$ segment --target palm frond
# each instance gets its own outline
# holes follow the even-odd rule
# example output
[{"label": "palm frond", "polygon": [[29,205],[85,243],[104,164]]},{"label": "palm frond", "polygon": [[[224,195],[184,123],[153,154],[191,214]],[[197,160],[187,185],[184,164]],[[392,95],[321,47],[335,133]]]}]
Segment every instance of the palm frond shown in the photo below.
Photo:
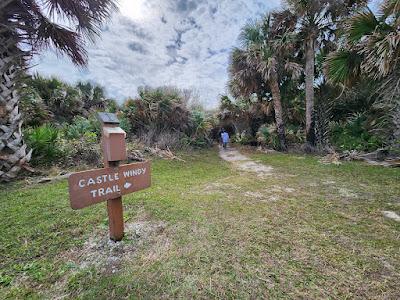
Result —
[{"label": "palm frond", "polygon": [[399,62],[400,46],[400,32],[396,31],[393,31],[389,33],[379,34],[375,34],[369,37],[369,38],[359,52],[365,54],[365,59],[363,63],[363,68],[366,74],[371,74],[373,78],[378,79],[384,78],[391,73],[396,69]]},{"label": "palm frond", "polygon": [[50,22],[47,18],[43,17],[38,26],[36,30],[36,35],[37,37],[34,43],[35,48],[40,49],[51,47],[55,48],[57,52],[63,53],[69,56],[72,60],[72,62],[78,65],[85,65],[87,61],[87,54],[85,50],[82,45],[84,44],[80,35],[77,33],[62,27],[54,23]]},{"label": "palm frond", "polygon": [[394,16],[392,17],[398,18],[400,15],[400,0],[384,0],[380,8],[386,17]]},{"label": "palm frond", "polygon": [[[17,42],[25,43],[34,51],[40,50],[44,48],[54,48],[60,53],[65,54],[70,57],[75,64],[80,65],[86,64],[87,58],[84,48],[85,44],[84,42],[85,38],[92,38],[99,31],[101,23],[116,9],[116,0],[8,0],[3,2],[1,7],[5,7],[0,16],[0,24],[3,30],[8,30],[8,34],[12,34],[16,36]],[[57,20],[62,20],[67,23],[69,22],[69,26],[61,25]]]},{"label": "palm frond", "polygon": [[247,96],[253,93],[259,92],[262,83],[260,74],[253,64],[249,63],[253,60],[249,56],[250,53],[238,48],[234,48],[231,54],[230,59],[229,70],[230,80],[228,85],[231,92],[235,97],[243,96]]},{"label": "palm frond", "polygon": [[371,35],[375,30],[379,24],[379,23],[373,12],[369,8],[368,7],[351,18],[350,19],[347,25],[347,29],[348,37],[349,41],[354,44],[360,41],[363,37],[367,35]]},{"label": "palm frond", "polygon": [[117,9],[115,1],[111,0],[45,0],[44,3],[51,15],[55,15],[65,17],[71,21],[77,23],[77,30],[85,34],[91,35],[97,33],[99,29],[99,25],[107,18],[110,16],[113,11]]},{"label": "palm frond", "polygon": [[287,61],[285,64],[285,70],[289,73],[292,75],[290,76],[294,79],[299,79],[303,72],[303,68],[301,64],[295,62]]},{"label": "palm frond", "polygon": [[238,39],[240,43],[243,48],[249,47],[252,44],[259,44],[263,42],[263,38],[260,24],[255,22],[249,22],[244,26],[239,35]]},{"label": "palm frond", "polygon": [[342,83],[348,85],[354,81],[355,79],[359,77],[361,71],[361,67],[362,57],[357,52],[345,49],[341,49],[337,51],[329,54],[325,62],[325,66],[327,70],[327,74],[330,82],[335,83]]}]

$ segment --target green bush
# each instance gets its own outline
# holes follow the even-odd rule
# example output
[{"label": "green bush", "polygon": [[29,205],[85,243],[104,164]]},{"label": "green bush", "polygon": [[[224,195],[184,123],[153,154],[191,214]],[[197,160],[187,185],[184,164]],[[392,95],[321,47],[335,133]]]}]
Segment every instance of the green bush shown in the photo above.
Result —
[{"label": "green bush", "polygon": [[304,132],[301,128],[301,126],[297,126],[292,124],[288,124],[286,128],[286,137],[288,144],[301,144],[305,142],[305,136]]},{"label": "green bush", "polygon": [[22,89],[21,94],[20,106],[24,121],[23,126],[34,127],[40,126],[49,121],[53,116],[52,114],[39,94],[36,90],[30,87],[26,87]]},{"label": "green bush", "polygon": [[372,134],[366,129],[366,124],[367,118],[362,114],[356,114],[349,119],[345,122],[338,123],[336,122],[331,124],[331,141],[334,146],[342,150],[372,151],[377,149],[383,146],[383,141],[379,137]]},{"label": "green bush", "polygon": [[197,148],[204,148],[210,146],[211,142],[207,137],[203,136],[188,136],[186,135],[181,139],[181,143],[183,146],[187,146]]},{"label": "green bush", "polygon": [[209,138],[212,127],[213,127],[211,118],[206,116],[205,112],[201,110],[195,110],[191,112],[190,119],[189,129],[187,133],[183,139],[182,138],[182,143],[186,145],[198,148],[203,148],[211,145],[212,143],[211,139]]},{"label": "green bush", "polygon": [[80,90],[73,87],[67,84],[62,83],[64,84],[53,91],[49,99],[47,99],[46,103],[49,108],[53,113],[57,121],[61,122],[64,121],[70,122],[74,117],[78,115],[82,115],[84,111],[84,104],[82,94]]},{"label": "green bush", "polygon": [[245,130],[240,133],[236,133],[234,137],[233,138],[233,142],[238,143],[242,145],[248,145],[254,142],[254,138]]},{"label": "green bush", "polygon": [[198,108],[194,109],[188,105],[190,98],[185,92],[171,87],[161,87],[159,88],[140,88],[138,91],[140,96],[135,99],[127,99],[122,108],[123,116],[121,119],[121,127],[127,132],[132,132],[137,138],[141,142],[149,146],[156,145],[161,148],[177,149],[188,146],[203,147],[211,144],[209,137],[212,128],[209,117],[202,111]]},{"label": "green bush", "polygon": [[100,134],[100,124],[98,120],[93,116],[89,118],[85,118],[80,116],[74,118],[73,123],[69,125],[66,125],[64,129],[64,136],[65,138],[70,140],[74,139],[78,139],[80,138],[87,133],[92,133],[97,136],[101,135]]},{"label": "green bush", "polygon": [[128,134],[130,134],[132,131],[132,125],[129,120],[125,117],[121,117],[119,118],[120,122],[120,127]]},{"label": "green bush", "polygon": [[263,124],[259,129],[256,135],[257,137],[257,142],[263,146],[267,146],[277,150],[281,149],[280,148],[280,143],[275,124]]},{"label": "green bush", "polygon": [[112,113],[117,113],[120,109],[120,108],[116,100],[114,99],[108,99],[106,102],[106,111]]},{"label": "green bush", "polygon": [[57,159],[60,156],[61,152],[59,148],[58,140],[59,134],[59,130],[52,125],[46,123],[45,125],[27,130],[25,136],[28,146],[33,149],[32,163],[35,165],[42,164],[40,163],[46,164],[50,163]]},{"label": "green bush", "polygon": [[83,134],[83,135],[76,139],[66,140],[64,139],[60,141],[63,156],[60,161],[63,165],[68,167],[73,166],[80,164],[88,165],[93,166],[100,166],[102,157],[100,147],[96,133],[92,132],[87,132]]},{"label": "green bush", "polygon": [[167,87],[155,88],[142,88],[138,90],[140,96],[136,99],[128,99],[125,103],[123,109],[124,115],[134,127],[133,129],[136,133],[145,130],[156,130],[157,132],[174,131],[184,132],[188,128],[190,117],[190,113],[181,91],[174,88]]}]

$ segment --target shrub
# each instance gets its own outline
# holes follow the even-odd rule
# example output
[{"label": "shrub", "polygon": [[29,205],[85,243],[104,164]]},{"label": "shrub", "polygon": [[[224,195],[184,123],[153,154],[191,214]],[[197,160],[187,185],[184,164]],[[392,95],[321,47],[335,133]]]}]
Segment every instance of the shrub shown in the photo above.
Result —
[{"label": "shrub", "polygon": [[128,134],[130,134],[132,131],[132,125],[127,118],[123,117],[121,117],[119,118],[120,122],[120,127]]},{"label": "shrub", "polygon": [[79,116],[75,117],[71,125],[66,125],[64,129],[64,137],[71,140],[72,139],[78,139],[80,138],[87,133],[92,133],[96,136],[100,136],[100,123],[96,118],[93,114],[90,118],[86,118]]},{"label": "shrub", "polygon": [[301,144],[305,142],[305,135],[303,131],[300,126],[297,126],[292,124],[288,124],[286,128],[286,137],[288,144]]},{"label": "shrub", "polygon": [[139,97],[135,99],[129,99],[125,101],[123,108],[123,115],[121,118],[121,127],[127,132],[132,131],[141,142],[148,146],[155,145],[163,149],[167,148],[176,149],[189,146],[194,146],[199,147],[210,144],[208,136],[212,127],[204,112],[198,109],[191,111],[188,106],[188,97],[187,92],[168,87],[154,88],[143,88],[139,89]]},{"label": "shrub", "polygon": [[49,124],[44,125],[28,130],[25,135],[28,146],[33,150],[32,162],[35,166],[41,163],[46,164],[52,162],[60,156],[61,152],[59,148],[58,139],[59,133],[58,129],[53,126]]},{"label": "shrub", "polygon": [[75,89],[80,90],[82,96],[82,100],[84,104],[84,108],[89,111],[92,108],[104,110],[105,109],[107,105],[107,101],[105,95],[104,89],[100,86],[96,84],[92,84],[91,82],[78,82],[75,87]]},{"label": "shrub", "polygon": [[64,84],[62,81],[54,77],[50,78],[46,78],[37,74],[32,77],[26,80],[26,84],[30,87],[31,87],[37,91],[42,99],[46,102],[52,95],[54,90],[61,88]]},{"label": "shrub", "polygon": [[181,149],[183,145],[182,141],[184,134],[180,132],[175,131],[164,131],[160,132],[153,129],[143,131],[139,131],[137,134],[138,141],[143,144],[147,146],[156,146],[161,149]]},{"label": "shrub", "polygon": [[212,142],[211,141],[209,138],[202,136],[189,136],[185,135],[180,141],[183,147],[184,146],[198,148],[204,148],[210,146]]},{"label": "shrub", "polygon": [[[45,122],[53,119],[59,123],[66,122],[70,122],[77,116],[87,116],[92,112],[96,110],[105,110],[115,112],[118,110],[118,105],[115,100],[107,99],[103,88],[99,85],[88,82],[79,82],[75,85],[71,85],[56,78],[46,78],[39,75],[35,75],[32,77],[25,79],[21,95],[21,106],[25,116],[24,122],[28,125],[34,126],[41,125]],[[42,122],[31,121],[33,115],[35,120],[37,115],[46,114],[48,111],[50,114],[51,118],[47,118]]]},{"label": "shrub", "polygon": [[279,138],[276,131],[276,127],[275,124],[263,124],[259,129],[256,135],[258,143],[259,143],[263,146],[272,147],[270,148],[276,149],[280,149],[280,145]]},{"label": "shrub", "polygon": [[383,146],[383,141],[379,137],[374,135],[367,131],[366,127],[366,123],[367,119],[363,114],[355,114],[345,122],[337,122],[331,123],[331,140],[334,146],[342,150],[347,150],[370,151],[375,150]]},{"label": "shrub", "polygon": [[64,84],[53,91],[50,97],[47,101],[47,105],[54,114],[58,121],[71,121],[74,117],[78,115],[82,115],[84,111],[84,104],[82,94],[80,90],[66,84]]},{"label": "shrub", "polygon": [[116,113],[120,109],[118,104],[116,100],[114,99],[108,99],[106,102],[106,111],[112,113]]},{"label": "shrub", "polygon": [[100,147],[97,136],[94,132],[86,132],[81,136],[77,139],[67,140],[61,140],[61,147],[63,154],[61,161],[62,164],[68,167],[71,166],[75,166],[78,164],[82,164],[94,166],[100,166],[102,157]]},{"label": "shrub", "polygon": [[255,141],[254,140],[252,136],[245,130],[239,133],[236,133],[234,137],[233,138],[233,142],[238,143],[242,145],[246,145],[250,144]]},{"label": "shrub", "polygon": [[139,89],[139,98],[134,100],[130,99],[126,101],[123,109],[125,117],[129,119],[130,123],[134,126],[134,130],[148,129],[147,130],[153,129],[160,132],[168,130],[171,131],[178,131],[182,132],[186,130],[189,122],[189,111],[184,101],[182,96],[178,90],[171,88],[166,87],[157,89],[147,88]]},{"label": "shrub", "polygon": [[24,119],[24,126],[33,127],[37,127],[42,125],[46,122],[50,120],[53,116],[39,94],[36,90],[30,87],[26,87],[22,89],[21,97],[20,106]]},{"label": "shrub", "polygon": [[183,144],[194,147],[199,148],[210,146],[212,144],[212,140],[210,138],[210,134],[213,127],[212,121],[211,117],[207,117],[204,111],[198,110],[191,111],[190,128],[187,134],[182,140]]}]

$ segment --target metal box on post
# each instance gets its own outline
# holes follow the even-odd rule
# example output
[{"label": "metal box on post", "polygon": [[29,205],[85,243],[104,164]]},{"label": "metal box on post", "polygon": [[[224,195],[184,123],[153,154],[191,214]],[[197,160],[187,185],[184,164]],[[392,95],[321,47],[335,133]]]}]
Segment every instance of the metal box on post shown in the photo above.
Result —
[{"label": "metal box on post", "polygon": [[118,127],[103,127],[103,139],[104,155],[106,160],[111,162],[116,161],[122,161],[127,159],[126,145],[125,141],[126,135],[125,131]]}]

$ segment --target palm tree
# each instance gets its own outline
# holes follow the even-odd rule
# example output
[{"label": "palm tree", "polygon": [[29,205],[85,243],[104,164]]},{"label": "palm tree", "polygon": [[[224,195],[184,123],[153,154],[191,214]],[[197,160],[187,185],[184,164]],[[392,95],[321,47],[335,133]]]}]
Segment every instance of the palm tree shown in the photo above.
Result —
[{"label": "palm tree", "polygon": [[286,0],[292,13],[298,15],[298,26],[300,35],[303,40],[303,45],[305,60],[305,83],[306,105],[306,136],[307,144],[313,148],[316,144],[315,134],[314,109],[314,93],[315,71],[315,60],[316,50],[323,48],[325,44],[330,42],[335,32],[337,21],[344,16],[348,15],[352,11],[360,6],[365,5],[366,0]]},{"label": "palm tree", "polygon": [[[0,5],[0,180],[8,181],[14,178],[31,156],[31,152],[27,153],[26,145],[23,141],[21,130],[22,121],[18,106],[19,102],[18,87],[19,79],[23,73],[25,65],[31,54],[50,47],[70,57],[74,63],[81,66],[86,64],[87,56],[84,47],[84,38],[92,39],[99,30],[100,25],[116,7],[115,0],[49,0],[45,1],[35,0],[1,0]],[[69,21],[70,27],[58,24],[55,20]]]},{"label": "palm tree", "polygon": [[377,17],[368,7],[348,19],[344,26],[345,37],[342,41],[342,47],[329,55],[326,61],[327,72],[329,80],[334,83],[341,83],[346,86],[350,86],[362,77],[367,77],[376,80],[388,79],[384,81],[386,89],[392,93],[398,95],[400,91],[400,65],[400,33],[399,29],[400,25],[400,0],[385,0],[382,4]]},{"label": "palm tree", "polygon": [[270,14],[265,17],[262,23],[249,23],[243,28],[239,38],[242,44],[242,49],[235,49],[232,54],[230,70],[233,94],[239,94],[243,96],[247,96],[252,93],[263,94],[265,91],[265,83],[270,88],[274,106],[275,118],[281,149],[285,151],[287,148],[283,112],[281,100],[280,85],[280,79],[285,72],[290,71],[295,75],[299,75],[299,66],[295,63],[289,62],[287,58],[292,49],[293,41],[293,35],[289,34],[294,30],[295,22],[295,18],[288,10],[283,12]]},{"label": "palm tree", "polygon": [[327,58],[325,65],[328,78],[330,82],[343,85],[345,88],[350,87],[363,79],[372,80],[378,84],[377,97],[375,105],[384,109],[391,120],[392,126],[386,126],[391,128],[392,136],[394,141],[400,138],[400,34],[400,0],[384,0],[381,5],[377,16],[368,8],[363,9],[353,16],[348,19],[344,24],[344,37],[341,41],[341,46],[337,51],[330,54]]},{"label": "palm tree", "polygon": [[229,83],[228,83],[230,91],[235,98],[246,97],[254,93],[258,95],[263,95],[265,92],[265,86],[264,81],[260,72],[253,66],[250,63],[247,49],[242,49],[235,47],[231,53],[230,57],[229,70],[228,70],[230,77]]}]

